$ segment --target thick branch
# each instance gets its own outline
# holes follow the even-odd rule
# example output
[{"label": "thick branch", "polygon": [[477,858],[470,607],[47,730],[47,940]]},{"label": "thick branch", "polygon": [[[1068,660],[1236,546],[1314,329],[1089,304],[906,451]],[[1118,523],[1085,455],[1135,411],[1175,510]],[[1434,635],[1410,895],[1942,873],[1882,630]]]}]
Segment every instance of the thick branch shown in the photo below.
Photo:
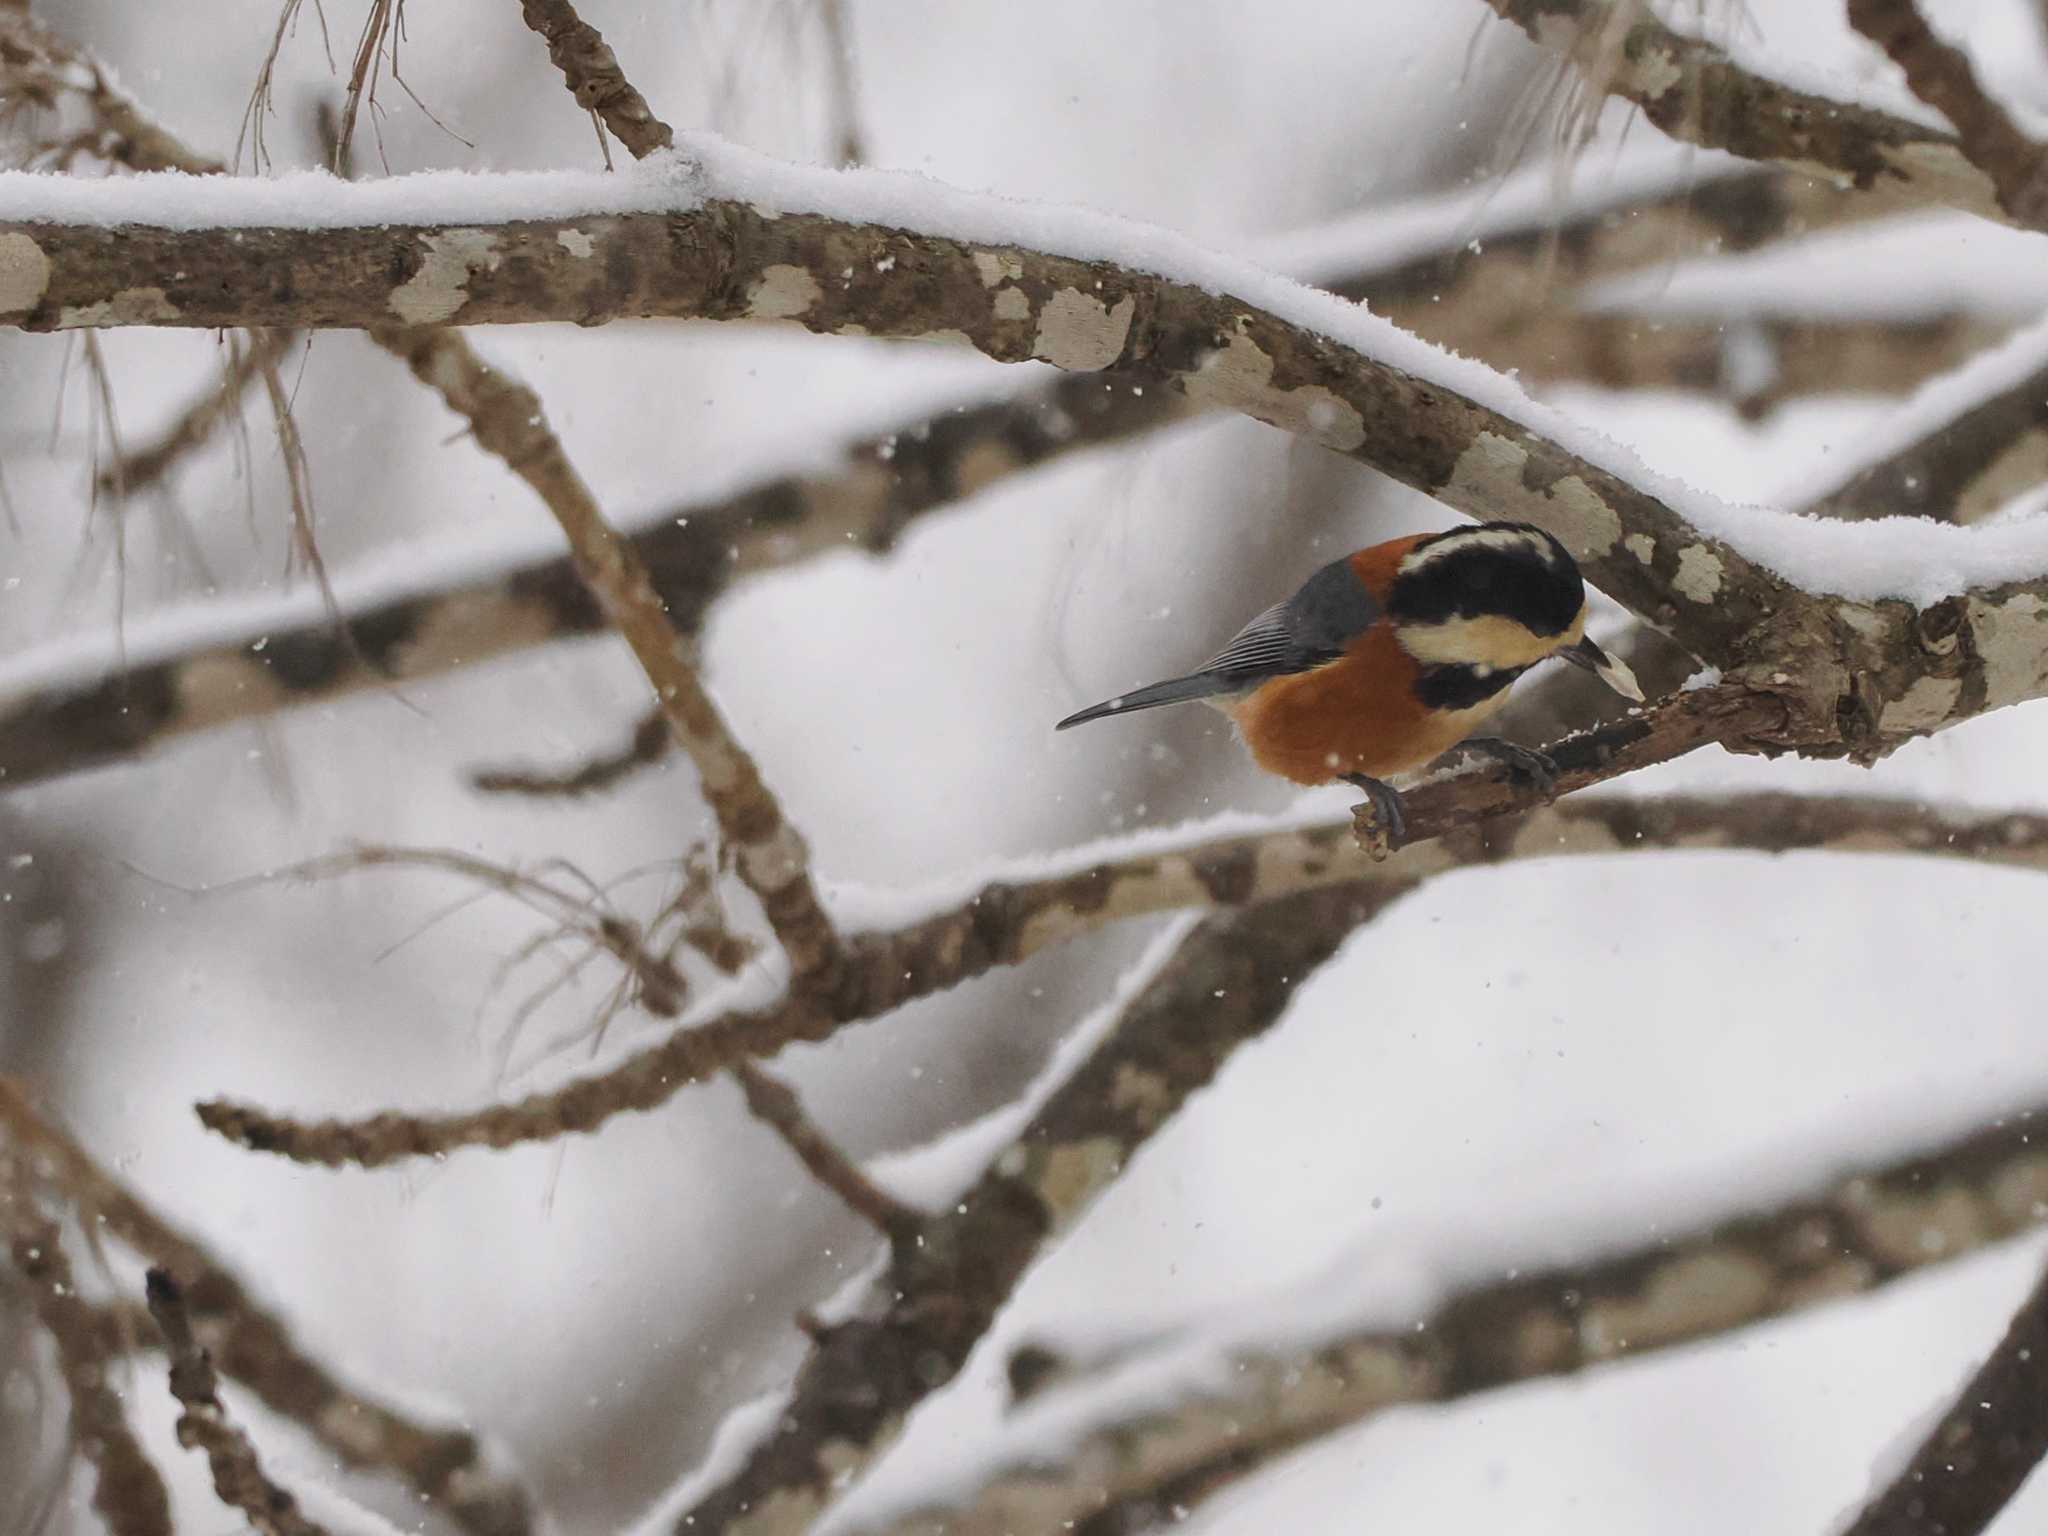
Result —
[{"label": "thick branch", "polygon": [[[1658,1232],[1585,1264],[1509,1266],[1500,1278],[1454,1295],[1413,1328],[1335,1337],[1312,1347],[1232,1349],[1228,1368],[1173,1408],[1097,1423],[1056,1466],[1021,1465],[996,1473],[960,1508],[922,1512],[889,1527],[894,1536],[990,1536],[1017,1530],[1061,1530],[1104,1536],[1147,1528],[1166,1507],[1193,1505],[1304,1443],[1403,1403],[1446,1401],[1728,1334],[1807,1307],[1861,1294],[1931,1265],[1948,1263],[2039,1225],[2048,1213],[2048,1158],[2039,1133],[2048,1105],[2001,1116],[1990,1128],[1904,1160],[1838,1177],[1822,1193],[1691,1233]],[[2048,1338],[2036,1337],[2027,1382],[2001,1377],[1996,1410],[2037,1427],[2045,1420],[2041,1375]],[[1929,1520],[1854,1529],[1854,1536],[1903,1536],[1981,1528]],[[1929,1516],[1964,1506],[1936,1504],[1956,1492],[1922,1483]],[[1959,1445],[2013,1463],[1971,1433]]]},{"label": "thick branch", "polygon": [[1840,1536],[1976,1536],[1990,1526],[2048,1451],[2048,1276],[2043,1276],[2016,1312],[2002,1340],[1957,1396],[1953,1406],[1923,1440],[1909,1461]]},{"label": "thick branch", "polygon": [[[117,242],[71,212],[34,218],[33,182],[0,181],[0,206],[17,214],[0,228],[11,277],[0,285],[0,315],[32,328],[109,323],[383,325],[394,319],[490,323],[551,318],[592,322],[624,316],[792,319],[815,331],[964,339],[999,361],[1045,360],[1070,371],[1148,368],[1200,405],[1237,409],[1347,453],[1471,516],[1524,518],[1552,529],[1580,556],[1594,582],[1699,653],[1725,659],[1766,618],[1798,606],[1801,596],[1647,491],[1581,458],[1506,412],[1527,410],[1508,389],[1494,406],[1463,394],[1479,380],[1336,300],[1273,287],[1264,275],[1160,242],[1159,265],[1204,271],[1204,282],[1160,278],[1120,265],[810,212],[765,213],[751,183],[769,172],[727,145],[691,140],[701,179],[733,184],[734,195],[694,202],[673,182],[674,213],[602,213],[475,225],[343,224],[312,232],[265,225],[266,200],[216,182],[194,219],[218,213],[235,228],[185,230],[126,224]],[[823,206],[846,207],[872,184],[878,209],[897,183],[874,173],[807,173],[776,167],[786,201],[812,189]],[[979,200],[954,195],[932,211],[934,224],[993,233],[1015,222]],[[1125,226],[1076,221],[1074,244],[1083,249]],[[1239,283],[1288,313],[1211,290]],[[279,269],[295,274],[287,299],[270,278]],[[644,178],[626,190],[652,196],[661,184]],[[65,208],[88,189],[66,188]],[[108,199],[113,217],[132,205]]]},{"label": "thick branch", "polygon": [[[686,1087],[753,1057],[771,1056],[790,1044],[820,1041],[848,1022],[873,1018],[1111,920],[1184,906],[1242,905],[1285,892],[1354,878],[1348,865],[1321,851],[1310,854],[1301,882],[1268,890],[1236,861],[1257,856],[1243,850],[1212,877],[1205,862],[1146,900],[1151,875],[1141,872],[1113,904],[1099,893],[1102,871],[1043,881],[1022,901],[1005,884],[992,885],[948,913],[890,933],[852,936],[846,943],[831,989],[799,989],[781,1003],[759,1011],[728,1013],[679,1031],[608,1071],[507,1104],[444,1114],[379,1113],[362,1119],[306,1121],[226,1100],[198,1105],[201,1122],[249,1148],[312,1163],[374,1167],[412,1156],[441,1155],[466,1146],[505,1147],[594,1129],[616,1114],[654,1109]],[[1734,689],[1685,694],[1649,712],[1568,738],[1551,748],[1563,788],[1574,788],[1769,726],[1780,714],[1773,700]],[[1433,849],[1430,840],[1491,815],[1536,806],[1541,796],[1481,774],[1466,774],[1412,790],[1407,798],[1410,844],[1374,878],[1402,881],[1463,862],[1458,850]]]},{"label": "thick branch", "polygon": [[731,1536],[799,1536],[857,1472],[894,1439],[909,1411],[952,1378],[1048,1241],[1064,1229],[1238,1047],[1274,1025],[1292,995],[1355,928],[1391,900],[1398,888],[1341,886],[1304,892],[1246,912],[1204,919],[1127,1006],[1100,1047],[1051,1096],[1012,1145],[956,1205],[892,1246],[892,1261],[858,1316],[820,1331],[788,1404],[741,1470],[675,1519],[677,1536],[716,1530]]},{"label": "thick branch", "polygon": [[[1964,317],[1893,327],[1760,321],[1741,333],[1776,361],[1765,381],[1732,368],[1728,330],[1715,324],[1651,326],[1613,315],[1550,317],[1567,288],[1698,251],[1745,251],[1839,223],[1863,203],[1797,177],[1754,172],[1616,192],[1590,186],[1559,209],[1507,210],[1496,223],[1440,198],[1384,211],[1394,229],[1420,224],[1429,254],[1415,257],[1411,240],[1379,259],[1354,254],[1371,232],[1345,235],[1343,261],[1292,258],[1320,281],[1432,339],[1534,378],[1580,373],[1617,387],[1658,379],[1673,387],[1723,389],[1758,403],[1813,387],[1895,387],[1952,364],[1992,338],[1985,323]],[[566,561],[556,558],[477,580],[473,563],[428,594],[349,604],[351,648],[323,612],[265,617],[195,646],[181,622],[179,650],[152,649],[147,632],[131,630],[117,676],[33,685],[0,710],[0,784],[17,784],[120,758],[194,730],[487,659],[513,649],[602,630],[604,621]],[[767,480],[721,501],[680,503],[647,518],[634,543],[675,623],[690,634],[732,580],[831,551],[887,552],[912,523],[1012,474],[1188,418],[1191,405],[1151,373],[1062,376],[1008,399],[958,404],[844,447],[833,467]]]}]

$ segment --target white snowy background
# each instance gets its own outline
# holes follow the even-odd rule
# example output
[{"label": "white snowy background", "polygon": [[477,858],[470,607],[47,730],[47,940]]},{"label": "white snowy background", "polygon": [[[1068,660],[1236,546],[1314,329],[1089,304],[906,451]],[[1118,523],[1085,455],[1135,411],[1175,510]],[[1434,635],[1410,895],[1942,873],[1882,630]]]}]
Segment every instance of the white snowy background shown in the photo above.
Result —
[{"label": "white snowy background", "polygon": [[[0,854],[41,881],[35,922],[0,917],[0,1070],[20,1071],[125,1178],[218,1245],[351,1377],[468,1413],[528,1471],[566,1532],[618,1530],[693,1466],[725,1410],[784,1377],[800,1351],[790,1314],[831,1294],[874,1248],[718,1084],[565,1145],[371,1173],[301,1170],[205,1136],[189,1105],[219,1093],[314,1114],[475,1103],[585,1068],[586,1043],[508,1076],[496,1046],[534,972],[491,991],[494,969],[534,930],[518,908],[486,901],[413,937],[460,889],[390,872],[194,899],[181,893],[361,841],[452,846],[508,863],[565,855],[601,881],[705,835],[687,768],[671,765],[591,804],[491,803],[464,787],[478,762],[565,761],[624,737],[645,686],[618,646],[595,640],[209,735],[137,763],[14,792],[0,802]],[[1486,1256],[1560,1261],[1806,1188],[1830,1170],[2048,1096],[2035,952],[2048,886],[2029,875],[1902,860],[1645,855],[1488,869],[1435,882],[1359,934],[1032,1275],[996,1335],[859,1497],[869,1511],[917,1496],[1002,1443],[1001,1364],[1017,1340],[1240,1322],[1270,1298],[1351,1288],[1361,1316],[1386,1315]],[[836,556],[750,582],[719,603],[706,643],[713,687],[812,847],[841,908],[1092,838],[1226,810],[1285,812],[1300,797],[1255,773],[1201,711],[1053,735],[1061,713],[1198,656],[1334,552],[1449,516],[1354,465],[1235,417],[1181,428],[1030,474],[920,523],[887,560]],[[1233,254],[1382,204],[1459,188],[1479,220],[1549,67],[1474,0],[850,1],[862,127],[874,165],[1148,220]],[[1196,1513],[1201,1532],[1815,1533],[1859,1499],[1886,1448],[1946,1396],[2001,1329],[2041,1257],[2023,1243],[1728,1342],[1378,1421],[1330,1440]],[[491,330],[477,344],[531,381],[600,500],[621,519],[805,462],[839,441],[1020,378],[969,356],[749,327],[623,324]],[[246,459],[224,443],[113,527],[85,501],[91,405],[74,344],[0,335],[0,458],[16,520],[0,522],[0,671],[27,676],[67,646],[139,645],[204,599],[277,596],[287,541],[282,472],[259,404]],[[547,544],[545,512],[383,353],[335,333],[294,362],[326,558],[344,586]],[[783,1059],[822,1121],[863,1157],[916,1146],[1013,1096],[1146,945],[1146,924],[933,1000]],[[404,76],[458,140],[389,88],[376,124],[391,170],[592,168],[596,140],[509,0],[410,5]],[[635,81],[665,117],[798,161],[827,154],[823,42],[801,5],[585,2]],[[1647,273],[1637,301],[1756,309],[1964,304],[2031,321],[2048,301],[2035,239],[1938,218],[1703,269]],[[1708,399],[1555,389],[1545,396],[1675,477],[1731,502],[1787,502],[1900,437],[1898,399],[1801,400],[1753,425]],[[124,84],[198,149],[228,152],[277,14],[274,0],[48,0],[40,12],[111,62]],[[1873,790],[2043,811],[2048,712],[2033,705],[1905,749],[1876,770],[1712,756],[1630,779],[1620,793],[1712,785]],[[1826,3],[1753,0],[1718,32],[1762,66],[1892,104],[1900,88]],[[146,438],[216,372],[212,337],[127,331],[103,337],[124,435]],[[1945,0],[1936,17],[2014,102],[2048,106],[2048,54],[2027,0]],[[310,8],[283,50],[271,147],[279,170],[313,161],[310,103],[337,91]],[[152,1390],[148,1442],[177,1473],[182,1530],[223,1523]],[[324,1460],[238,1401],[296,1482],[337,1481]],[[587,1017],[591,994],[563,998],[528,1026],[524,1055]],[[345,64],[360,6],[329,0],[326,19]],[[2048,1497],[2034,1488],[1996,1530],[2038,1529]],[[622,1017],[599,1059],[647,1038]],[[17,1433],[36,1408],[0,1394]],[[338,1484],[403,1518],[374,1485]]]}]

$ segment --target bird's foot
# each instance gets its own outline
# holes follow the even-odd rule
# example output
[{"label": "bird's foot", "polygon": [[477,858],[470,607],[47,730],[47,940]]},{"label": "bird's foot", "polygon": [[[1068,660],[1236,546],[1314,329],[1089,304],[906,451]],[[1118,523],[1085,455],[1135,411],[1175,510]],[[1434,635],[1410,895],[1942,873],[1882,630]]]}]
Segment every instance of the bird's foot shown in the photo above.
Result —
[{"label": "bird's foot", "polygon": [[1559,776],[1559,768],[1555,761],[1545,753],[1497,738],[1482,737],[1469,739],[1461,744],[1460,750],[1472,757],[1488,759],[1504,765],[1512,782],[1519,786],[1533,788],[1547,798],[1554,796]]},{"label": "bird's foot", "polygon": [[1355,837],[1368,856],[1376,862],[1383,860],[1406,842],[1406,818],[1403,800],[1399,791],[1377,779],[1355,773],[1340,775],[1344,780],[1363,791],[1366,798],[1354,808],[1353,816]]}]

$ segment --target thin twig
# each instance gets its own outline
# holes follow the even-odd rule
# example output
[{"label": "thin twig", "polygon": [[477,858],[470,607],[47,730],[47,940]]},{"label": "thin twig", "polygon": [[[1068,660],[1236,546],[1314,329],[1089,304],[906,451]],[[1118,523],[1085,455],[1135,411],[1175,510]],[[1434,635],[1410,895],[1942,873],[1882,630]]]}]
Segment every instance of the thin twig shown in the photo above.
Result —
[{"label": "thin twig", "polygon": [[673,133],[625,77],[615,55],[598,30],[582,21],[571,0],[520,0],[525,23],[546,41],[550,58],[564,77],[578,104],[594,114],[637,160],[673,144]]},{"label": "thin twig", "polygon": [[505,766],[474,769],[469,776],[472,787],[480,792],[542,798],[563,798],[581,796],[609,790],[639,770],[660,763],[675,746],[662,710],[655,708],[642,717],[626,746],[584,761],[572,768],[553,771]]},{"label": "thin twig", "polygon": [[169,1362],[170,1390],[182,1409],[175,1428],[181,1446],[203,1451],[208,1460],[216,1493],[225,1505],[241,1511],[261,1536],[330,1536],[326,1529],[301,1514],[293,1495],[268,1477],[250,1440],[228,1415],[218,1397],[216,1374],[206,1351],[196,1342],[180,1288],[167,1271],[152,1267],[146,1277],[148,1307],[163,1336]]},{"label": "thin twig", "polygon": [[531,1497],[516,1478],[490,1465],[480,1441],[467,1430],[435,1427],[346,1387],[322,1363],[302,1349],[285,1322],[254,1300],[236,1277],[197,1239],[181,1231],[103,1168],[53,1120],[36,1112],[19,1083],[0,1076],[0,1151],[13,1146],[87,1229],[102,1230],[177,1278],[221,1368],[256,1394],[271,1410],[297,1423],[351,1467],[390,1471],[476,1536],[525,1536],[532,1530]]},{"label": "thin twig", "polygon": [[24,1280],[38,1319],[53,1343],[70,1401],[75,1443],[95,1471],[93,1504],[115,1536],[172,1536],[169,1498],[162,1477],[134,1436],[120,1398],[109,1381],[117,1357],[105,1348],[93,1308],[80,1296],[56,1224],[35,1215],[27,1191],[15,1187],[19,1178],[0,1175],[0,1218],[4,1218],[12,1262]]},{"label": "thin twig", "polygon": [[815,1179],[857,1215],[893,1241],[913,1241],[921,1216],[879,1188],[832,1142],[808,1115],[794,1089],[758,1066],[744,1059],[731,1069],[751,1114],[775,1131]]},{"label": "thin twig", "polygon": [[249,333],[246,346],[237,334],[231,335],[226,359],[217,382],[191,402],[156,440],[109,464],[100,475],[101,490],[112,492],[118,482],[131,497],[156,486],[184,459],[204,446],[219,430],[240,414],[242,395],[268,371],[282,363],[300,338],[293,330],[267,329]]}]

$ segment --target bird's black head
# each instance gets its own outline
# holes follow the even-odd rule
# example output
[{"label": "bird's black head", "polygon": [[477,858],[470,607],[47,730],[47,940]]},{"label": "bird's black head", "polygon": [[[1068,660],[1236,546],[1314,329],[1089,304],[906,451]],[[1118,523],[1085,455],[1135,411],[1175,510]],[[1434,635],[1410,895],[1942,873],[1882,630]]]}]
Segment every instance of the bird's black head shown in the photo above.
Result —
[{"label": "bird's black head", "polygon": [[1403,646],[1424,664],[1469,666],[1516,672],[1581,641],[1586,615],[1586,591],[1575,560],[1552,535],[1532,525],[1500,522],[1465,526],[1421,540],[1401,559],[1388,592],[1387,613]]}]

